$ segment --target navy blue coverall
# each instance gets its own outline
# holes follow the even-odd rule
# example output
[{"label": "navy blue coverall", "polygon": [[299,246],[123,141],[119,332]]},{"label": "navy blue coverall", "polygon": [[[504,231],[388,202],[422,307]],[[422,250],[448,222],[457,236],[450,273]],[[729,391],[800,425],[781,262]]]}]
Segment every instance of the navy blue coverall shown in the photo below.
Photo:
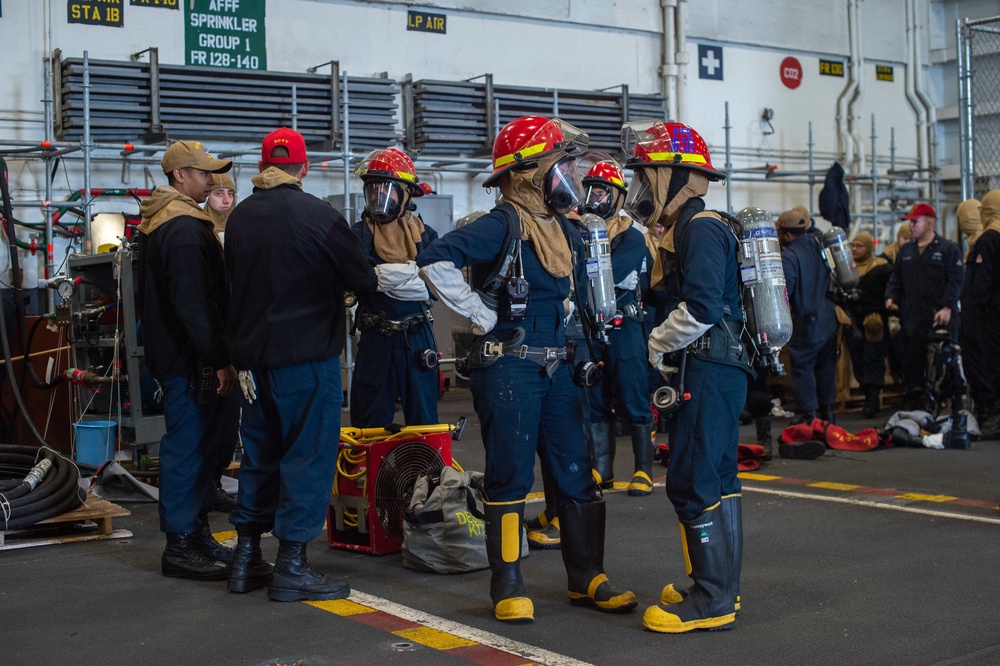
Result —
[{"label": "navy blue coverall", "polygon": [[[633,317],[624,317],[620,327],[608,331],[609,345],[595,344],[595,360],[604,362],[602,381],[595,387],[589,390],[591,422],[613,421],[616,413],[621,416],[627,414],[631,425],[651,423],[652,417],[647,390],[646,337],[643,333],[643,322]],[[619,284],[633,271],[641,273],[643,266],[651,263],[643,234],[631,226],[620,235],[624,237],[619,243],[612,243],[612,267],[614,283]],[[621,311],[633,303],[637,305],[636,290],[626,290],[615,287],[616,307]]]},{"label": "navy blue coverall", "polygon": [[[706,358],[688,350],[683,390],[691,395],[669,423],[670,460],[667,472],[667,495],[681,520],[692,520],[727,496],[738,494],[742,490],[738,475],[739,415],[746,401],[748,369]],[[730,330],[738,342],[743,327],[743,312],[739,287],[739,269],[736,257],[737,240],[734,234],[724,223],[709,217],[690,218],[704,209],[703,199],[695,198],[686,203],[675,226],[684,230],[675,240],[682,302],[686,302],[689,313],[699,322]]]},{"label": "navy blue coverall", "polygon": [[824,265],[817,242],[809,233],[804,233],[782,250],[782,263],[793,324],[793,333],[788,346],[791,368],[791,387],[798,412],[813,412],[821,407],[828,408],[835,402],[836,345],[838,325],[833,300],[829,297],[830,279],[828,268]]},{"label": "navy blue coverall", "polygon": [[[550,377],[542,367],[528,360],[505,355],[487,367],[470,369],[470,386],[476,411],[481,423],[486,455],[484,486],[486,498],[492,503],[523,501],[533,486],[535,453],[548,459],[557,496],[580,503],[592,501],[596,492],[588,449],[585,443],[580,389],[572,382],[570,364],[560,363]],[[512,322],[501,309],[496,327],[489,333],[501,342],[510,339],[517,327],[525,328],[524,345],[535,347],[564,347],[566,340],[564,302],[570,292],[570,277],[555,278],[542,267],[532,242],[521,242],[524,276],[530,284],[530,299],[524,319]],[[416,261],[420,267],[448,260],[459,268],[472,265],[493,265],[502,251],[508,223],[504,214],[495,210],[464,227],[449,232],[420,253]],[[563,218],[564,228],[572,250],[580,259],[586,254],[579,233]],[[586,284],[585,262],[581,259],[574,264],[576,285]]]},{"label": "navy blue coverall", "polygon": [[[414,358],[418,352],[429,349],[438,352],[430,319],[430,304],[426,301],[408,301],[398,300],[382,292],[372,292],[360,296],[356,319],[359,323],[360,337],[351,388],[351,422],[354,427],[382,427],[393,423],[397,395],[402,403],[405,425],[433,424],[438,422],[439,369],[421,369]],[[372,230],[363,220],[351,227],[360,237],[371,266],[387,263],[375,252]],[[377,326],[364,326],[364,315],[395,322],[413,322],[408,331],[380,331]],[[417,246],[418,253],[437,238],[437,233],[426,225]]]},{"label": "navy blue coverall", "polygon": [[957,342],[960,322],[959,311],[959,298],[964,273],[962,252],[955,243],[937,234],[921,253],[915,238],[901,246],[888,283],[885,296],[899,306],[902,329],[907,336],[908,346],[903,371],[904,390],[910,394],[922,391],[926,367],[927,339],[933,325],[934,314],[943,307],[950,307],[951,313],[948,329],[953,341]]}]

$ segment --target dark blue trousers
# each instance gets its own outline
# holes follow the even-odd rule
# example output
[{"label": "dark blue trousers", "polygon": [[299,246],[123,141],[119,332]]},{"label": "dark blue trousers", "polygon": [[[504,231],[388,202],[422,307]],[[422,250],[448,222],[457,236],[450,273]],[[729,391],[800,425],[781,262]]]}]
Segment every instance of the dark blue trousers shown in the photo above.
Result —
[{"label": "dark blue trousers", "polygon": [[158,509],[161,531],[168,534],[189,534],[196,531],[198,514],[210,511],[216,501],[213,477],[218,463],[219,445],[214,432],[237,427],[239,403],[230,397],[221,398],[212,390],[205,405],[196,405],[193,400],[193,390],[187,377],[179,376],[161,380],[166,431],[160,443],[159,455],[160,471],[160,496]]},{"label": "dark blue trousers", "polygon": [[320,533],[327,513],[339,448],[339,437],[343,399],[340,361],[338,357],[326,361],[255,372],[258,399],[244,407],[242,426],[244,453],[241,465],[238,507],[230,514],[230,522],[235,525],[255,523],[265,531],[271,530],[280,541],[309,542]]},{"label": "dark blue trousers", "polygon": [[797,410],[801,412],[815,411],[821,406],[832,406],[835,401],[835,377],[837,329],[833,328],[827,339],[811,345],[807,343],[797,345],[794,339],[788,348],[791,368],[791,386]]},{"label": "dark blue trousers", "polygon": [[849,330],[846,336],[847,347],[851,357],[854,375],[859,384],[863,386],[868,385],[880,387],[884,385],[885,363],[889,348],[889,341],[887,335],[879,342],[868,341],[864,336]]},{"label": "dark blue trousers", "polygon": [[470,371],[470,383],[475,409],[481,423],[486,455],[484,486],[486,498],[491,502],[511,502],[523,500],[531,490],[534,480],[534,460],[536,452],[548,465],[557,496],[580,502],[590,502],[597,492],[591,473],[591,462],[585,439],[580,389],[572,382],[569,365],[561,363],[551,379],[538,364],[506,355],[491,366]]},{"label": "dark blue trousers", "polygon": [[688,354],[685,389],[691,396],[671,421],[669,463],[667,474],[667,494],[680,520],[692,520],[708,508],[721,501],[721,497],[741,492],[737,462],[739,438],[739,414],[745,404],[747,387],[746,374],[741,368],[700,360]]},{"label": "dark blue trousers", "polygon": [[653,418],[649,407],[650,395],[647,391],[647,350],[641,322],[625,318],[621,327],[609,332],[610,345],[597,344],[595,350],[598,360],[604,362],[602,381],[598,386],[588,391],[590,403],[590,422],[613,421],[616,415],[627,416],[631,425],[648,424]]},{"label": "dark blue trousers", "polygon": [[415,360],[416,353],[425,349],[437,349],[431,326],[427,324],[410,333],[400,331],[386,335],[372,330],[361,333],[351,388],[351,424],[355,427],[382,427],[393,423],[397,396],[402,404],[405,425],[438,424],[439,369],[422,370],[417,367]]}]

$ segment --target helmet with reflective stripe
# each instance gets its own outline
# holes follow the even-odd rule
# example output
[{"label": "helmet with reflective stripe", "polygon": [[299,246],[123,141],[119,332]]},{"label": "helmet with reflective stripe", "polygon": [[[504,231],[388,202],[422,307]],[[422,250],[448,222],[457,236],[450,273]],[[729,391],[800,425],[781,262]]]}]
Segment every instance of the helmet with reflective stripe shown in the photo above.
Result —
[{"label": "helmet with reflective stripe", "polygon": [[366,182],[377,179],[382,180],[395,180],[408,186],[411,196],[423,196],[424,192],[418,184],[413,162],[406,154],[395,148],[373,150],[366,156],[355,170],[354,174]]},{"label": "helmet with reflective stripe", "polygon": [[713,167],[706,143],[697,131],[684,123],[656,121],[626,123],[622,128],[622,147],[628,158],[626,166],[632,169],[651,166],[678,167],[701,171],[709,176],[711,180],[722,180],[727,175]]},{"label": "helmet with reflective stripe", "polygon": [[584,186],[602,182],[613,186],[623,192],[627,191],[627,186],[623,170],[619,164],[612,160],[604,160],[596,163],[592,166],[582,180]]},{"label": "helmet with reflective stripe", "polygon": [[493,171],[484,183],[484,187],[490,187],[496,184],[499,177],[508,170],[520,164],[528,164],[541,157],[554,151],[562,151],[570,155],[586,147],[590,139],[585,133],[559,118],[551,119],[539,116],[524,116],[511,121],[498,133],[493,146]]}]

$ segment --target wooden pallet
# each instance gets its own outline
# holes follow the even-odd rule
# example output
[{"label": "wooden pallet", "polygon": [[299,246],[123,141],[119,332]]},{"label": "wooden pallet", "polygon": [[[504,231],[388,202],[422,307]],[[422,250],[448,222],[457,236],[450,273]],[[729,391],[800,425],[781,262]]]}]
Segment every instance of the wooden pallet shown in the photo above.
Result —
[{"label": "wooden pallet", "polygon": [[42,521],[31,527],[18,530],[0,531],[0,551],[46,545],[98,540],[129,538],[134,535],[128,530],[112,528],[112,518],[131,515],[131,512],[118,505],[88,494],[84,505],[70,512]]}]

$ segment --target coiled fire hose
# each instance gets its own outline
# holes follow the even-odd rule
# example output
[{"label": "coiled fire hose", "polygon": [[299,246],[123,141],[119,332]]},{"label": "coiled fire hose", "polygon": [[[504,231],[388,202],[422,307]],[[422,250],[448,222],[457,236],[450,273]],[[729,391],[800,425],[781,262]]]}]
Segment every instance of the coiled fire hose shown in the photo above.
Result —
[{"label": "coiled fire hose", "polygon": [[78,468],[67,458],[48,448],[16,445],[0,445],[0,530],[12,530],[25,528],[52,517],[65,513],[82,505],[85,499],[85,493],[79,485],[80,474]]}]

